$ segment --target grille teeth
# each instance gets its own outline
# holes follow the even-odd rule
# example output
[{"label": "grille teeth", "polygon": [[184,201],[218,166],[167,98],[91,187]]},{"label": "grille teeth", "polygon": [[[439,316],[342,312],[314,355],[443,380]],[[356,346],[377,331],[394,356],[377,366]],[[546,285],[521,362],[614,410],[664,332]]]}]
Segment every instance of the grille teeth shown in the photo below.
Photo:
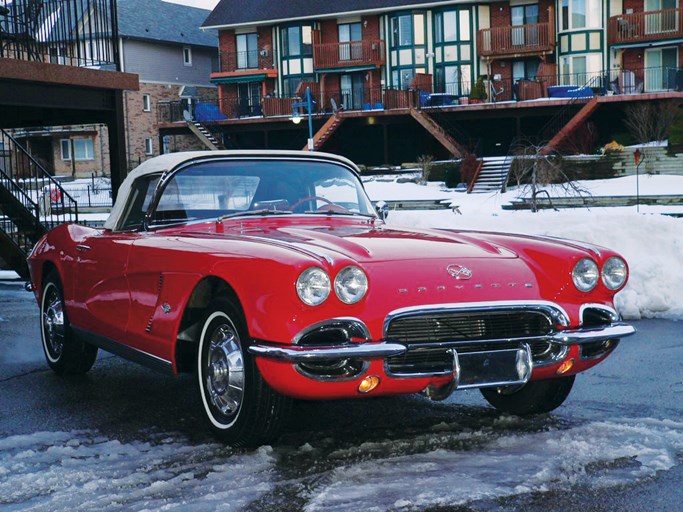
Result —
[{"label": "grille teeth", "polygon": [[[387,366],[390,373],[401,374],[437,373],[452,370],[452,357],[447,347],[428,347],[423,345],[433,343],[455,343],[456,350],[460,353],[509,349],[520,346],[520,340],[531,337],[539,337],[549,334],[552,330],[552,322],[545,314],[534,311],[498,311],[494,312],[448,312],[418,315],[396,318],[389,324],[386,334],[387,339],[410,345],[410,349],[404,354],[387,359]],[[554,351],[548,342],[542,340],[529,342],[533,358],[542,359],[553,356]]]}]

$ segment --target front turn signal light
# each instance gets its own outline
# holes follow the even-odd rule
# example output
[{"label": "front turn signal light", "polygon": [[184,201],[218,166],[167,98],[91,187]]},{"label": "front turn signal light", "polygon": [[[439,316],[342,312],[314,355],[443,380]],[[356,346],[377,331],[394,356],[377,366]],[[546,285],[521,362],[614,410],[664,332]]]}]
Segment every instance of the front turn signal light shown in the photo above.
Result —
[{"label": "front turn signal light", "polygon": [[366,376],[360,383],[358,388],[358,392],[363,394],[367,394],[378,386],[380,382],[380,377],[373,375],[369,376]]},{"label": "front turn signal light", "polygon": [[565,374],[572,369],[575,363],[574,359],[570,358],[563,362],[560,366],[556,372],[557,375],[561,375]]}]

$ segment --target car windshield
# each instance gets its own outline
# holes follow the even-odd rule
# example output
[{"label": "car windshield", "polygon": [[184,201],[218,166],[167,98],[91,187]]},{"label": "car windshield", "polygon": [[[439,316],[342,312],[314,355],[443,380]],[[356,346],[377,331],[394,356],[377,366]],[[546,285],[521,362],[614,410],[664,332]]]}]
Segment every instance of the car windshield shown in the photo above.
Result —
[{"label": "car windshield", "polygon": [[346,167],[329,162],[294,160],[256,160],[229,160],[207,161],[191,165],[179,171],[165,184],[151,218],[151,224],[157,225],[204,219],[237,217],[251,215],[306,213],[364,215],[374,215],[374,211],[356,175]]}]

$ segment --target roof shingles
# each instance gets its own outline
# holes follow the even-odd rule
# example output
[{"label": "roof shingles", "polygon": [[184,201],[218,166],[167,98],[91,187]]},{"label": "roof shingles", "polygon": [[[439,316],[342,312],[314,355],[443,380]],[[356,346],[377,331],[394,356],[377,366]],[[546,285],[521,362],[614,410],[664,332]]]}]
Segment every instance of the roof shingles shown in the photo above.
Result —
[{"label": "roof shingles", "polygon": [[351,13],[361,11],[378,11],[418,5],[437,4],[443,4],[443,1],[427,0],[346,0],[339,2],[324,0],[288,0],[284,1],[264,0],[220,0],[220,1],[203,24],[204,27],[214,27],[258,24],[289,19],[307,18],[342,13]]},{"label": "roof shingles", "polygon": [[117,0],[117,4],[120,36],[126,38],[168,42],[197,46],[218,47],[217,34],[211,31],[203,31],[199,28],[206,18],[210,11],[193,7],[171,3],[160,0]]}]

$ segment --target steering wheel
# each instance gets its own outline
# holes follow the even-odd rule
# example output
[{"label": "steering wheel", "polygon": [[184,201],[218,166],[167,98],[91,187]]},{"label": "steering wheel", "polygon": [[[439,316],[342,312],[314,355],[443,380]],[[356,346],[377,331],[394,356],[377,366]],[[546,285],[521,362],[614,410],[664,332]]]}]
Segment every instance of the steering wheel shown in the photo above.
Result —
[{"label": "steering wheel", "polygon": [[322,201],[328,205],[335,205],[335,203],[323,197],[317,196],[309,196],[298,200],[289,206],[292,211],[295,211],[297,207],[305,203],[314,201],[318,200]]}]

